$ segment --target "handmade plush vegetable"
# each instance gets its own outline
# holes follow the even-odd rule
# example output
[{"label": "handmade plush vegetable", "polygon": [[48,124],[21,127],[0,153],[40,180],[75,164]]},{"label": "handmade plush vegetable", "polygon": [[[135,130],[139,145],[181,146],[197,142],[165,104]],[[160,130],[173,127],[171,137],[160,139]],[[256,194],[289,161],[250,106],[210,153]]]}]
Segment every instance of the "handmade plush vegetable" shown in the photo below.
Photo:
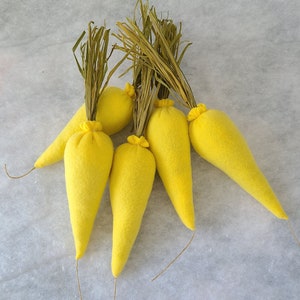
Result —
[{"label": "handmade plush vegetable", "polygon": [[108,179],[113,157],[113,145],[111,139],[102,130],[101,123],[96,121],[87,121],[81,124],[81,130],[73,135],[68,141],[66,146],[64,158],[65,162],[65,175],[70,215],[76,251],[76,260],[82,257],[86,250],[96,215],[98,211],[101,199]]},{"label": "handmade plush vegetable", "polygon": [[[178,215],[185,226],[191,230],[195,230],[195,223],[193,197],[191,160],[190,153],[190,143],[188,133],[188,126],[186,118],[182,111],[174,107],[174,100],[168,99],[169,93],[169,89],[162,76],[158,74],[157,85],[160,87],[158,95],[160,100],[155,101],[155,107],[150,117],[147,128],[146,135],[150,143],[152,151],[156,160],[157,169],[161,179],[173,205]],[[179,56],[179,49],[181,33],[175,24],[170,20],[165,19],[157,20],[164,37],[168,44],[169,48],[179,64],[188,45],[185,48],[181,56]],[[157,55],[167,60],[168,58],[167,54],[163,51],[162,42],[159,36],[156,36],[154,47],[157,51]]]},{"label": "handmade plush vegetable", "polygon": [[211,109],[207,109],[204,104],[200,104],[196,107],[191,109],[188,115],[190,139],[193,146],[196,151],[200,156],[220,169],[236,182],[253,197],[256,199],[272,213],[277,217],[283,219],[288,219],[288,218],[267,180],[259,168],[248,146],[246,141],[238,129],[229,117],[222,111]]},{"label": "handmade plush vegetable", "polygon": [[75,244],[76,252],[76,260],[80,259],[84,254],[87,247],[94,222],[101,200],[109,175],[112,163],[113,153],[113,145],[110,137],[103,132],[101,123],[96,120],[98,95],[105,87],[106,82],[102,88],[102,85],[106,70],[106,58],[109,36],[109,31],[102,27],[93,27],[91,22],[88,29],[88,39],[81,48],[82,58],[82,67],[80,67],[85,81],[85,100],[87,120],[81,124],[81,130],[71,136],[66,145],[64,156],[66,188],[69,203],[70,217]]},{"label": "handmade plush vegetable", "polygon": [[[223,113],[214,110],[201,113],[202,106],[197,106],[191,89],[183,73],[174,57],[155,14],[151,11],[149,16],[152,23],[153,29],[163,42],[162,46],[165,52],[168,56],[168,60],[163,59],[155,54],[155,49],[149,45],[145,39],[140,38],[138,42],[143,44],[147,58],[160,77],[164,78],[170,87],[181,96],[183,105],[191,109],[188,117],[190,122],[189,130],[191,141],[196,151],[206,159],[226,173],[257,200],[261,203],[278,218],[287,219],[287,216],[271,188],[268,182],[258,167],[244,139],[231,120]],[[129,31],[128,27],[123,26],[122,31]]]},{"label": "handmade plush vegetable", "polygon": [[155,172],[155,160],[153,154],[148,150],[149,144],[143,136],[132,135],[127,138],[127,143],[123,144],[116,149],[114,157],[112,171],[110,177],[110,196],[113,215],[113,238],[112,259],[111,263],[112,273],[114,277],[118,277],[122,271],[127,261],[141,226],[142,219],[145,211],[152,188]]},{"label": "handmade plush vegetable", "polygon": [[134,114],[134,128],[135,134],[127,137],[127,143],[120,145],[115,152],[109,184],[110,195],[113,218],[112,260],[111,261],[112,274],[116,278],[120,275],[127,261],[139,231],[143,217],[153,185],[156,167],[154,157],[152,153],[149,149],[149,143],[143,135],[144,130],[153,104],[151,90],[151,84],[153,72],[144,66],[140,71],[138,63],[135,66],[134,78],[135,86],[140,87],[137,91],[137,97],[135,101]]},{"label": "handmade plush vegetable", "polygon": [[188,126],[185,115],[179,110],[174,107],[174,102],[169,99],[155,101],[155,108],[149,120],[146,136],[151,146],[150,148],[154,155],[156,160],[157,168],[160,177],[176,211],[185,226],[191,230],[195,229],[193,198],[192,185],[192,176],[190,152],[190,145],[188,133]]},{"label": "handmade plush vegetable", "polygon": [[[124,90],[117,87],[106,87],[102,93],[98,101],[98,105],[96,117],[96,120],[101,122],[103,130],[106,134],[111,135],[121,130],[130,122],[132,115],[132,110],[133,104],[132,99],[135,94],[133,86],[127,83]],[[34,168],[41,168],[57,162],[63,159],[65,147],[68,140],[73,134],[80,130],[79,126],[86,118],[85,105],[82,105],[67,124],[65,127],[56,138],[49,146],[39,157],[34,164]]]}]

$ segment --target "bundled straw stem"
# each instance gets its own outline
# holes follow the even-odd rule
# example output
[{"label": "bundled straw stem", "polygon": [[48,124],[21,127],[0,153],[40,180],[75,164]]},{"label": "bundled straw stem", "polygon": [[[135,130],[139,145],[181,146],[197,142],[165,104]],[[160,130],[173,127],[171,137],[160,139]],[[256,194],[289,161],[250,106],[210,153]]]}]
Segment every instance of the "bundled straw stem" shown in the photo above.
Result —
[{"label": "bundled straw stem", "polygon": [[[110,79],[114,73],[127,57],[126,55],[114,66],[107,75],[108,67],[108,61],[115,47],[111,51],[108,56],[109,39],[110,31],[103,26],[99,27],[93,26],[94,22],[91,21],[88,25],[88,36],[86,41],[82,44],[81,43],[86,34],[84,30],[73,47],[73,53],[80,73],[84,79],[85,89],[85,101],[87,120],[93,121],[96,120],[97,106],[100,97],[103,91],[106,87]],[[81,64],[79,61],[75,53],[80,44]]]},{"label": "bundled straw stem", "polygon": [[[197,106],[191,89],[179,65],[186,50],[190,44],[186,45],[179,56],[179,49],[181,34],[181,25],[178,33],[175,24],[169,23],[165,23],[157,18],[155,11],[150,9],[148,16],[150,20],[152,29],[159,44],[159,51],[157,48],[157,44],[152,44],[144,35],[134,20],[127,19],[127,23],[117,23],[119,30],[119,34],[115,35],[122,43],[118,48],[126,52],[130,52],[131,56],[138,55],[141,53],[140,58],[146,66],[154,69],[156,73],[156,81],[179,94],[182,99],[181,103],[185,106],[191,108]],[[172,39],[169,43],[165,35],[166,31],[169,32]],[[163,26],[160,24],[167,24]]]},{"label": "bundled straw stem", "polygon": [[135,100],[134,106],[133,117],[133,123],[135,134],[139,136],[143,135],[149,120],[155,99],[157,98],[157,93],[158,89],[154,85],[154,71],[146,66],[142,66],[140,76],[141,74],[141,83],[140,87],[137,92],[137,96]]}]

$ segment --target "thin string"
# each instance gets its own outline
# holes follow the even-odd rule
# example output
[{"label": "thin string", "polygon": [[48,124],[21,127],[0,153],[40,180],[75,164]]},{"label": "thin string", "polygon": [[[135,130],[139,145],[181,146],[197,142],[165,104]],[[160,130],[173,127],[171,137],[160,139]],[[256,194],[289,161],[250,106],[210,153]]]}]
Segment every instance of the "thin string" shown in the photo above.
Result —
[{"label": "thin string", "polygon": [[192,236],[186,245],[174,259],[163,269],[154,277],[153,277],[151,281],[153,282],[155,280],[165,272],[167,271],[172,264],[174,264],[174,263],[188,248],[191,244],[194,238],[195,234],[195,231]]},{"label": "thin string", "polygon": [[80,299],[81,300],[83,299],[82,296],[81,288],[80,283],[78,271],[78,261],[76,258],[76,275],[77,281],[78,291]]},{"label": "thin string", "polygon": [[31,168],[29,171],[22,175],[18,176],[14,176],[10,175],[7,169],[7,167],[5,163],[4,165],[4,169],[7,176],[12,179],[19,179],[24,177],[31,173],[35,168],[36,167]]},{"label": "thin string", "polygon": [[289,219],[288,221],[287,219],[287,223],[291,233],[293,237],[300,247],[300,241],[295,232],[295,231],[290,223]]},{"label": "thin string", "polygon": [[117,279],[118,278],[114,277],[114,300],[116,300],[117,294]]}]

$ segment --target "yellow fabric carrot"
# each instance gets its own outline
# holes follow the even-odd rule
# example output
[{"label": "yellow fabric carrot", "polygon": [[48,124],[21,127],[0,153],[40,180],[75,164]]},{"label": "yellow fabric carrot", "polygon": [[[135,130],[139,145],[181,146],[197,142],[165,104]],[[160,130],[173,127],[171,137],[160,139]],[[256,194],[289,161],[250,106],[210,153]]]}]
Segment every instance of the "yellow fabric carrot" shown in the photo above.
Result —
[{"label": "yellow fabric carrot", "polygon": [[[98,101],[98,106],[96,120],[101,122],[103,130],[106,134],[111,135],[123,129],[130,121],[132,117],[133,98],[135,93],[133,86],[127,83],[124,90],[117,87],[109,87],[105,88]],[[74,115],[57,137],[39,157],[34,164],[34,168],[41,168],[57,162],[63,159],[65,147],[68,140],[73,134],[80,130],[79,125],[86,120],[86,116],[85,105],[83,104]]]},{"label": "yellow fabric carrot", "polygon": [[110,195],[113,217],[113,239],[112,260],[111,264],[113,277],[118,277],[122,271],[127,261],[133,245],[135,241],[141,225],[142,220],[148,201],[151,192],[155,174],[155,160],[153,154],[147,149],[149,145],[147,141],[143,136],[139,137],[132,135],[127,138],[128,143],[123,144],[116,149],[113,162],[113,165],[110,177]]},{"label": "yellow fabric carrot", "polygon": [[94,121],[87,121],[81,124],[81,131],[73,135],[68,141],[65,150],[64,158],[66,186],[69,206],[71,223],[74,237],[76,252],[76,259],[81,258],[86,250],[94,222],[109,175],[111,167],[113,155],[113,145],[109,136],[102,132],[101,123]]},{"label": "yellow fabric carrot", "polygon": [[188,124],[185,115],[181,111],[174,107],[174,101],[167,99],[155,101],[155,107],[149,120],[146,132],[146,136],[150,144],[150,148],[153,153],[156,160],[157,169],[168,194],[177,213],[185,226],[191,230],[195,229],[192,183],[192,175],[190,151],[190,144],[188,132]]},{"label": "yellow fabric carrot", "polygon": [[[127,143],[123,144],[116,149],[109,183],[110,195],[113,217],[113,243],[111,265],[112,274],[116,278],[120,275],[127,261],[139,231],[144,213],[148,202],[154,180],[156,167],[155,159],[152,153],[149,149],[149,144],[144,135],[148,120],[153,107],[153,103],[157,94],[156,89],[153,85],[154,71],[145,65],[141,65],[137,55],[133,59],[133,64],[130,68],[133,72],[133,84],[136,90],[137,95],[134,102],[133,115],[133,134],[127,138]],[[148,31],[149,24],[144,18],[144,31]]]},{"label": "yellow fabric carrot", "polygon": [[277,217],[283,219],[288,219],[288,218],[267,180],[259,168],[244,138],[238,129],[229,117],[222,111],[211,109],[207,109],[204,104],[199,104],[196,108],[191,109],[188,115],[189,125],[189,131],[191,142],[194,148],[200,156],[220,169],[224,172]]},{"label": "yellow fabric carrot", "polygon": [[[109,136],[102,131],[102,124],[96,120],[99,99],[105,88],[108,80],[103,84],[107,68],[107,52],[109,37],[109,30],[106,30],[103,26],[99,28],[93,26],[91,21],[88,27],[88,37],[86,42],[80,47],[82,59],[82,66],[80,66],[75,54],[76,61],[85,83],[85,101],[86,121],[81,124],[81,130],[73,134],[69,139],[66,145],[64,153],[65,173],[66,188],[70,212],[70,216],[76,251],[76,261],[83,256],[87,247],[93,226],[94,222],[109,175],[111,168],[113,156],[113,145]],[[74,54],[79,43],[86,33],[84,32],[73,48]]]}]

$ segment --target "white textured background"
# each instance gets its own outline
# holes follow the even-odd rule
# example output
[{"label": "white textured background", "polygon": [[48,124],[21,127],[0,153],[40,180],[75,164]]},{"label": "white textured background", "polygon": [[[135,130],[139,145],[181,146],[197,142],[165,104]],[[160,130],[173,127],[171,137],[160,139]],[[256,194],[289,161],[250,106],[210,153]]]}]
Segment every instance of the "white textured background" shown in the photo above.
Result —
[{"label": "white textured background", "polygon": [[[243,132],[259,164],[281,201],[296,232],[300,237],[300,153],[300,1],[294,0],[179,1],[151,1],[152,5],[175,20],[182,21],[185,39],[193,42],[183,61],[182,67],[190,82],[197,101],[227,112]],[[192,234],[183,227],[168,199],[159,178],[156,179],[140,233],[126,267],[118,281],[118,299],[231,300],[253,299],[272,300],[297,300],[300,296],[300,248],[293,238],[286,223],[275,218],[227,177],[197,156],[192,152],[197,233],[192,245],[178,261],[162,276],[154,282],[150,280],[181,250]],[[90,1],[0,0],[0,165],[7,163],[11,173],[19,174],[29,169],[39,155],[54,138],[83,101],[83,84],[73,58],[71,48],[90,20],[101,26],[105,22],[114,32],[116,23],[131,15],[135,1]],[[64,184],[64,163],[59,163],[35,172],[20,180],[10,180],[0,171],[0,299],[35,299],[78,299],[75,271],[74,249]],[[108,193],[105,193],[87,253],[79,263],[79,268],[83,297],[88,300],[113,299],[113,281],[110,268],[112,219]],[[113,137],[115,145],[125,141],[127,130]],[[125,80],[114,77],[111,83],[123,87]]]}]

